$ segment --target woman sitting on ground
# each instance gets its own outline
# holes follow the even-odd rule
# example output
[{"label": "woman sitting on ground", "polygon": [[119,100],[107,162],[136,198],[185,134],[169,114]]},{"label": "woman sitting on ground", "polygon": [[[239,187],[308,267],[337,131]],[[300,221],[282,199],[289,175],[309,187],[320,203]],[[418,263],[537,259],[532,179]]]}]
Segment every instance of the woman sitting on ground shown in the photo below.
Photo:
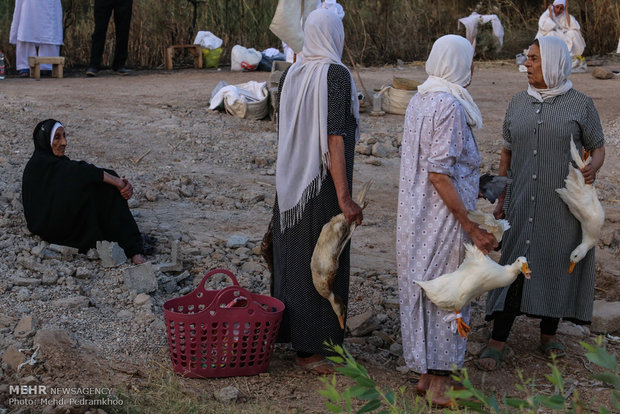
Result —
[{"label": "woman sitting on ground", "polygon": [[49,119],[39,123],[35,128],[33,135],[35,150],[24,170],[22,184],[23,207],[28,229],[48,242],[78,248],[82,254],[95,246],[97,241],[107,240],[117,242],[124,250],[127,257],[131,257],[134,264],[146,263],[143,253],[143,240],[126,201],[133,195],[133,188],[128,180],[119,178],[114,171],[97,167],[86,162],[70,160],[65,154],[67,142],[64,128],[57,120]]}]

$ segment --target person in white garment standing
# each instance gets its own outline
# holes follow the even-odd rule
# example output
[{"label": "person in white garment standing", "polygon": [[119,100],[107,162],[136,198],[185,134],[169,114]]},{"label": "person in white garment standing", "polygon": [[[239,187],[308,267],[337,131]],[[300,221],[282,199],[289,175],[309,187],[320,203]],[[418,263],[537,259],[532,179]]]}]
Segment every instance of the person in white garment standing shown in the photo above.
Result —
[{"label": "person in white garment standing", "polygon": [[[16,45],[16,67],[19,77],[29,77],[29,71],[28,56],[59,56],[60,47],[63,43],[62,9],[61,0],[16,0],[10,34],[10,43]],[[51,64],[41,64],[42,71],[51,71]]]},{"label": "person in white garment standing", "polygon": [[540,16],[538,26],[538,32],[535,38],[540,38],[546,36],[554,36],[563,40],[566,44],[569,50],[572,61],[572,72],[576,72],[585,71],[586,67],[582,55],[586,45],[584,38],[581,33],[580,26],[575,17],[569,14],[567,0],[555,0],[544,13]]}]

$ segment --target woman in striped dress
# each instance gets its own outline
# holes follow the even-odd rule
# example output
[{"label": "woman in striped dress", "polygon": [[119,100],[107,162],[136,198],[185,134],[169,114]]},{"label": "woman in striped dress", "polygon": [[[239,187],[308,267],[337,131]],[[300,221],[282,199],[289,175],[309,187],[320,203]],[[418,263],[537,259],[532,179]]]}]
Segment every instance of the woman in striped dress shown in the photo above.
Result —
[{"label": "woman in striped dress", "polygon": [[529,46],[527,64],[529,89],[514,96],[507,110],[503,128],[504,143],[500,161],[499,174],[512,177],[511,189],[499,199],[495,212],[496,218],[507,217],[512,229],[504,237],[500,264],[510,263],[520,256],[526,256],[532,272],[531,279],[525,280],[521,274],[511,286],[489,292],[487,300],[487,320],[494,320],[492,337],[476,364],[482,370],[494,370],[500,362],[509,333],[516,316],[520,314],[541,318],[541,351],[546,355],[564,356],[564,346],[554,337],[561,318],[580,324],[591,323],[594,293],[594,248],[577,265],[572,274],[568,274],[569,254],[581,241],[580,224],[554,190],[563,187],[570,159],[570,139],[574,140],[577,148],[583,147],[592,153],[592,162],[582,170],[586,183],[592,183],[604,161],[605,153],[603,133],[598,114],[590,98],[572,88],[572,83],[567,78],[571,71],[571,56],[564,42],[556,37],[542,37]]},{"label": "woman in striped dress", "polygon": [[[303,58],[289,68],[280,81],[278,158],[276,164],[276,200],[273,211],[273,243],[274,275],[273,295],[282,301],[286,307],[279,333],[279,342],[291,342],[297,352],[296,365],[322,375],[334,371],[324,356],[328,353],[324,342],[343,343],[344,333],[329,302],[318,293],[313,284],[310,265],[313,252],[323,226],[334,216],[342,212],[348,221],[361,224],[363,217],[362,210],[351,198],[355,142],[359,134],[359,106],[356,89],[349,71],[340,61],[344,43],[344,30],[341,20],[331,11],[320,9],[312,12],[306,21],[304,32]],[[338,271],[334,279],[333,291],[347,303],[349,283],[349,245],[340,256]]]}]

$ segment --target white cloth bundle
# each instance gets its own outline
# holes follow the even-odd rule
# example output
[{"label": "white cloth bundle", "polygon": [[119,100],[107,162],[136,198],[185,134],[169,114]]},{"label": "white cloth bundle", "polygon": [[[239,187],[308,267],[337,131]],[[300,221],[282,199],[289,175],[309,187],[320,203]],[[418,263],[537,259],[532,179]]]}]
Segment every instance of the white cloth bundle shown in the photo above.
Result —
[{"label": "white cloth bundle", "polygon": [[494,36],[499,40],[500,46],[498,50],[503,46],[504,29],[500,21],[496,14],[485,15],[481,15],[474,11],[470,16],[458,19],[458,28],[460,29],[461,24],[465,27],[467,40],[471,43],[474,50],[476,46],[476,39],[479,25],[491,22]]}]

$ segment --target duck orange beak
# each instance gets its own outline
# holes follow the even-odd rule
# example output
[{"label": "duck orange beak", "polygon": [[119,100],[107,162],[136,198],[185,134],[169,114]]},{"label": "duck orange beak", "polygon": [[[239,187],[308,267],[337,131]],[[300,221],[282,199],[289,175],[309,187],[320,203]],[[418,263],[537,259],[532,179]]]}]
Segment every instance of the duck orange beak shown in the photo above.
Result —
[{"label": "duck orange beak", "polygon": [[344,322],[345,318],[345,317],[339,315],[338,318],[339,323],[341,328],[344,332],[345,328]]},{"label": "duck orange beak", "polygon": [[570,262],[568,272],[570,274],[572,273],[576,265],[577,264],[571,261]]},{"label": "duck orange beak", "polygon": [[531,274],[531,270],[529,268],[527,263],[522,263],[522,270],[521,270],[524,275],[526,279],[530,279]]}]

